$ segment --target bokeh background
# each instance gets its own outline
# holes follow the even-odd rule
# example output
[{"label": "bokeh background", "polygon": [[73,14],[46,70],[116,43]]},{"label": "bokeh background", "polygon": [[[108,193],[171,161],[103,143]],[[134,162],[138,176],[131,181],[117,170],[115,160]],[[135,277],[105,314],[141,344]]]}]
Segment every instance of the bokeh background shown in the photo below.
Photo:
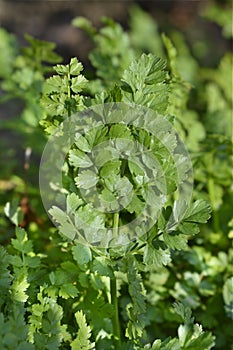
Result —
[{"label": "bokeh background", "polygon": [[[153,336],[154,328],[160,338],[176,334],[177,324],[174,320],[170,305],[176,300],[182,300],[194,310],[194,316],[207,330],[211,330],[217,338],[215,350],[232,349],[232,265],[233,253],[232,249],[233,227],[232,209],[233,205],[232,176],[232,147],[230,139],[232,134],[232,2],[228,0],[207,0],[119,1],[75,0],[71,1],[35,0],[18,1],[14,0],[0,0],[0,244],[7,246],[15,235],[15,226],[12,222],[12,218],[19,208],[25,212],[23,224],[35,247],[35,251],[48,253],[47,264],[51,268],[62,261],[58,245],[59,239],[55,234],[41,203],[38,181],[40,159],[43,148],[47,140],[43,128],[39,123],[41,119],[39,103],[42,89],[43,77],[39,79],[39,88],[30,77],[36,71],[31,58],[25,62],[25,46],[30,50],[25,34],[29,34],[37,39],[56,43],[56,53],[62,57],[61,63],[68,63],[72,57],[76,57],[84,64],[84,74],[87,78],[95,76],[95,70],[89,61],[89,53],[94,47],[94,43],[83,30],[79,29],[70,23],[79,15],[89,19],[96,28],[103,28],[102,18],[107,16],[120,23],[124,30],[130,32],[130,40],[140,44],[137,51],[152,52],[156,55],[166,56],[160,33],[165,33],[173,42],[177,50],[177,64],[179,76],[187,82],[187,86],[179,81],[173,90],[177,93],[178,114],[177,119],[193,162],[195,179],[193,195],[195,199],[203,199],[210,203],[212,210],[212,216],[208,223],[201,226],[201,232],[190,243],[191,249],[187,252],[174,252],[175,265],[167,267],[163,272],[144,276],[148,288],[152,288],[152,294],[159,305],[148,307],[157,317],[149,333]],[[147,25],[148,42],[143,42],[139,32]],[[31,147],[30,166],[24,161],[28,151],[27,147]],[[11,203],[8,218],[4,211],[6,202]],[[188,93],[187,102],[182,90],[186,86]],[[185,103],[179,105],[179,92]],[[152,17],[146,19],[144,25],[145,13]],[[29,79],[24,73],[29,71]],[[134,37],[132,33],[137,33],[138,38]],[[46,72],[46,77],[53,73]],[[112,51],[109,60],[111,65]],[[143,15],[138,9],[144,10]],[[29,67],[24,67],[27,61]]]},{"label": "bokeh background", "polygon": [[101,17],[106,16],[112,18],[122,24],[124,28],[128,28],[129,13],[132,6],[136,4],[149,13],[157,22],[160,30],[168,33],[174,29],[178,30],[185,34],[187,41],[203,64],[215,65],[219,58],[227,48],[231,47],[232,41],[225,38],[222,34],[222,30],[215,21],[206,21],[206,16],[211,14],[209,10],[214,4],[223,6],[230,2],[225,0],[216,1],[212,0],[156,0],[148,1],[144,0],[140,1],[122,0],[118,1],[108,0],[94,0],[90,1],[82,0],[66,0],[62,1],[50,0],[28,0],[24,1],[16,0],[0,0],[0,24],[10,32],[16,34],[19,40],[20,44],[25,45],[24,34],[27,33],[39,39],[51,41],[57,43],[57,52],[68,61],[70,57],[76,56],[85,63],[87,62],[87,55],[91,47],[91,43],[83,31],[78,30],[71,26],[72,19],[77,16],[83,16],[89,19],[97,27],[101,25]]}]

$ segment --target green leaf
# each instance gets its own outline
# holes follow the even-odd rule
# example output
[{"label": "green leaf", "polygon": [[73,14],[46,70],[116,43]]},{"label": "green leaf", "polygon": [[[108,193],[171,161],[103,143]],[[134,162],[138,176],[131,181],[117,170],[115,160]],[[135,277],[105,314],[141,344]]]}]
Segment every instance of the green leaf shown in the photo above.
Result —
[{"label": "green leaf", "polygon": [[71,150],[69,153],[69,160],[70,164],[76,167],[87,168],[91,166],[93,164],[90,158],[83,152],[79,150]]},{"label": "green leaf", "polygon": [[140,7],[134,4],[129,8],[130,18],[130,38],[134,48],[139,52],[151,52],[161,56],[163,55],[163,49],[161,40],[161,36],[159,30],[157,22],[152,17],[149,12],[145,11]]},{"label": "green leaf", "polygon": [[136,267],[136,263],[134,257],[128,257],[127,262],[127,268],[128,288],[130,296],[132,300],[132,306],[129,305],[128,312],[129,320],[126,331],[126,336],[130,339],[136,339],[141,336],[145,325],[145,316],[146,308],[145,297],[145,293],[143,288],[142,279]]},{"label": "green leaf", "polygon": [[101,277],[102,276],[99,276],[95,274],[91,274],[90,277],[90,283],[94,290],[95,289],[97,291],[104,290],[106,287]]},{"label": "green leaf", "polygon": [[80,243],[76,242],[75,244],[76,245],[72,247],[72,252],[74,260],[79,264],[77,265],[84,265],[91,261],[92,259],[92,254],[90,248],[86,245],[84,245]]},{"label": "green leaf", "polygon": [[135,55],[130,45],[128,34],[124,32],[120,24],[116,23],[112,20],[105,18],[105,27],[101,28],[99,33],[94,36],[94,41],[97,47],[90,53],[90,59],[92,64],[97,70],[97,76],[102,78],[102,84],[112,87],[114,84],[120,77],[124,69],[128,67],[132,58]]},{"label": "green leaf", "polygon": [[185,307],[182,303],[174,303],[174,310],[180,317],[181,315],[182,320],[186,323],[193,323],[194,319],[194,318],[191,317],[192,315],[191,309],[189,307]]},{"label": "green leaf", "polygon": [[226,313],[229,318],[233,319],[233,277],[231,277],[226,280],[223,287],[223,291],[222,292],[225,305],[225,309]]},{"label": "green leaf", "polygon": [[44,61],[51,63],[57,63],[61,61],[61,57],[54,52],[56,45],[55,43],[37,39],[28,34],[25,34],[25,39],[29,42],[31,46],[29,47],[24,47],[22,51],[25,55],[26,56],[32,60],[36,57],[37,57],[37,62]]},{"label": "green leaf", "polygon": [[75,193],[72,193],[68,195],[66,200],[67,206],[67,213],[69,216],[69,214],[74,212],[83,204],[83,200],[76,195]]},{"label": "green leaf", "polygon": [[49,213],[53,218],[55,221],[61,225],[65,224],[66,223],[67,223],[68,216],[64,211],[59,208],[55,206],[53,206],[49,211]]},{"label": "green leaf", "polygon": [[100,176],[104,179],[108,178],[114,175],[119,175],[120,173],[121,164],[122,164],[121,160],[115,159],[117,160],[112,160],[105,163],[101,169],[100,172]]},{"label": "green leaf", "polygon": [[114,276],[111,266],[110,261],[105,257],[96,257],[93,261],[93,267],[92,267],[94,272],[96,272],[101,276],[107,276],[111,278],[115,277]]},{"label": "green leaf", "polygon": [[88,189],[95,186],[99,180],[97,174],[90,170],[85,170],[81,172],[80,172],[78,176],[78,177],[75,178],[75,182],[78,188]]},{"label": "green leaf", "polygon": [[143,169],[143,164],[138,161],[140,160],[136,159],[132,158],[134,157],[130,157],[128,161],[128,163],[129,169],[132,175],[136,177],[139,176],[144,177],[145,173],[145,171]]},{"label": "green leaf", "polygon": [[60,226],[59,227],[59,232],[66,238],[67,238],[72,241],[75,237],[78,232],[75,227],[72,223],[67,222],[65,223]]},{"label": "green leaf", "polygon": [[126,207],[125,209],[129,212],[132,213],[141,213],[143,210],[145,206],[145,203],[139,199],[137,195],[134,193],[131,201]]},{"label": "green leaf", "polygon": [[115,124],[111,126],[109,133],[110,138],[120,138],[124,139],[131,138],[131,132],[127,125],[121,124]]},{"label": "green leaf", "polygon": [[27,277],[27,271],[24,267],[24,269],[21,269],[21,270],[14,279],[11,287],[12,293],[12,299],[15,301],[22,302],[22,303],[27,301],[28,297],[28,296],[26,293],[26,291],[30,285],[28,282]]},{"label": "green leaf", "polygon": [[9,293],[10,285],[12,278],[9,270],[8,269],[10,261],[9,256],[6,251],[1,245],[0,248],[0,277],[1,275],[0,282],[0,296],[1,294],[0,302],[0,308],[5,301],[5,298],[8,294]]},{"label": "green leaf", "polygon": [[71,283],[68,283],[64,284],[60,287],[59,292],[59,296],[65,299],[73,298],[77,297],[78,293],[78,291],[76,287]]},{"label": "green leaf", "polygon": [[54,68],[55,71],[60,75],[68,75],[69,71],[69,65],[65,65],[57,64]]},{"label": "green leaf", "polygon": [[187,323],[183,325],[181,325],[179,326],[178,331],[178,335],[180,343],[182,347],[186,345],[187,342],[191,339],[192,335],[192,324]]},{"label": "green leaf", "polygon": [[94,127],[86,132],[85,137],[87,141],[91,148],[99,144],[105,140],[105,137],[108,131],[108,127],[106,126],[101,126],[103,125],[99,126],[92,126]]},{"label": "green leaf", "polygon": [[[13,64],[15,60],[16,55],[18,54],[17,41],[15,36],[7,32],[4,28],[0,28],[0,76],[3,77],[9,77],[13,68]],[[5,64],[7,61],[7,65]]]},{"label": "green leaf", "polygon": [[28,240],[28,238],[26,232],[23,228],[19,227],[16,227],[16,239],[12,239],[11,241],[14,248],[22,253],[26,254],[32,251],[32,242]]},{"label": "green leaf", "polygon": [[71,349],[74,350],[90,350],[95,349],[95,343],[91,343],[90,339],[91,337],[91,330],[90,326],[87,325],[86,318],[82,311],[77,311],[75,314],[75,318],[79,328],[77,335],[77,337],[72,341],[71,345]]},{"label": "green leaf", "polygon": [[151,54],[143,54],[138,61],[133,61],[128,69],[124,71],[122,79],[123,101],[129,102],[133,102],[137,104],[146,106],[154,109],[161,113],[165,112],[168,105],[168,87],[165,83],[166,75],[165,68],[167,63],[162,59]]},{"label": "green leaf", "polygon": [[93,244],[93,243],[101,241],[103,233],[102,234],[102,229],[103,229],[105,233],[104,215],[103,215],[99,212],[93,209],[91,205],[88,204],[84,206],[79,208],[75,214],[75,227],[77,227],[81,230],[82,230],[84,235],[89,243]]},{"label": "green leaf", "polygon": [[86,18],[81,16],[78,16],[72,20],[72,24],[75,28],[76,27],[83,29],[87,34],[89,34],[92,38],[96,32],[96,30],[92,25],[90,21]]},{"label": "green leaf", "polygon": [[209,218],[210,218],[211,208],[209,204],[205,201],[201,199],[193,203],[187,210],[185,214],[184,220],[187,222],[202,223],[206,223]]},{"label": "green leaf", "polygon": [[83,66],[81,62],[80,63],[76,57],[72,58],[71,59],[71,60],[69,64],[69,72],[70,74],[76,76],[74,75],[79,75],[82,70],[83,70]]},{"label": "green leaf", "polygon": [[[53,206],[48,212],[52,217],[59,225],[59,231],[64,237],[70,239],[68,240],[73,240],[78,232],[76,228],[68,214],[59,208],[55,206]],[[70,208],[66,208],[69,210],[70,210]]]},{"label": "green leaf", "polygon": [[148,243],[145,247],[143,257],[143,261],[146,265],[151,266],[155,265],[159,267],[161,267],[164,265],[166,266],[171,260],[171,258],[169,250],[164,246],[162,242],[157,242],[153,244],[155,245],[149,244]]},{"label": "green leaf", "polygon": [[26,266],[30,268],[37,269],[41,264],[41,260],[39,256],[25,256],[24,258],[24,262]]},{"label": "green leaf", "polygon": [[215,344],[215,338],[208,332],[202,332],[197,338],[190,341],[185,347],[185,349],[190,350],[197,350],[195,349],[202,350],[208,350],[212,349]]},{"label": "green leaf", "polygon": [[13,200],[10,204],[10,202],[7,202],[4,208],[5,215],[9,218],[14,225],[18,226],[23,220],[24,215],[21,209],[17,200]]},{"label": "green leaf", "polygon": [[64,91],[65,86],[66,88],[67,83],[64,79],[59,76],[53,76],[46,80],[43,87],[43,92],[47,94],[54,92],[52,93],[58,93],[61,91],[65,92]]},{"label": "green leaf", "polygon": [[169,232],[171,233],[164,232],[163,235],[164,241],[167,246],[172,249],[182,250],[186,250],[187,248],[187,237],[184,236],[184,235],[176,233],[177,232]]},{"label": "green leaf", "polygon": [[86,152],[90,152],[92,148],[88,141],[86,137],[85,137],[79,133],[76,133],[75,136],[75,143],[76,145],[81,151]]},{"label": "green leaf", "polygon": [[82,75],[78,75],[80,76],[71,79],[71,88],[74,93],[78,93],[82,91],[87,84],[87,79]]}]

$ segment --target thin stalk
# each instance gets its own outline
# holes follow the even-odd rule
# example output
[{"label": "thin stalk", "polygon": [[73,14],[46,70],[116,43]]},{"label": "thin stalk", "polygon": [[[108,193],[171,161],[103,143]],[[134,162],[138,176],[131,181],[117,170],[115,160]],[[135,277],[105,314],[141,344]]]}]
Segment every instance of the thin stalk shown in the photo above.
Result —
[{"label": "thin stalk", "polygon": [[113,221],[113,237],[116,238],[117,238],[118,234],[119,218],[119,214],[117,211],[115,214],[114,212]]},{"label": "thin stalk", "polygon": [[[121,350],[121,336],[120,332],[119,315],[118,301],[117,294],[117,278],[115,274],[114,273],[114,277],[112,277],[110,281],[111,301],[112,304],[114,309],[113,316],[113,321],[112,319],[113,326],[114,344],[114,348],[117,350]],[[117,211],[115,214],[114,212],[113,223],[113,236],[116,238],[118,234],[119,218],[119,214]]]},{"label": "thin stalk", "polygon": [[70,88],[71,78],[70,73],[68,73],[68,83],[67,90],[68,102],[69,100],[68,105],[68,117],[72,116],[71,115],[70,101],[71,99],[71,86]]},{"label": "thin stalk", "polygon": [[112,319],[113,327],[114,345],[114,349],[117,350],[121,350],[121,336],[120,332],[119,315],[118,303],[117,292],[117,279],[115,275],[114,276],[110,281],[111,295],[111,302],[113,306],[114,310],[113,315],[113,321]]}]

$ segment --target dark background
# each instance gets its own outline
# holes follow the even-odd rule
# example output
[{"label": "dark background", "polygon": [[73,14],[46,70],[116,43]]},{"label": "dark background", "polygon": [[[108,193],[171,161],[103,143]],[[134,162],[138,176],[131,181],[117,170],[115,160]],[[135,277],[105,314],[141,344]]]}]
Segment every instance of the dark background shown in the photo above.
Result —
[{"label": "dark background", "polygon": [[0,0],[0,25],[17,36],[21,45],[25,45],[24,34],[27,33],[37,38],[55,42],[57,45],[57,52],[63,57],[65,62],[69,61],[70,57],[76,56],[85,64],[87,60],[87,55],[92,46],[91,42],[85,33],[71,26],[72,19],[77,16],[83,16],[91,20],[94,25],[98,27],[101,25],[101,19],[104,15],[110,17],[121,23],[124,28],[127,28],[128,20],[128,11],[131,6],[136,3],[149,13],[157,22],[161,31],[168,32],[174,28],[184,32],[187,40],[191,44],[196,41],[200,41],[209,42],[208,57],[202,57],[202,64],[214,65],[212,54],[216,57],[216,62],[229,44],[222,37],[220,28],[215,24],[203,19],[202,14],[204,10],[213,0],[189,0],[137,1],[125,0],[117,1],[105,0],[101,1],[95,0],[89,1],[81,0],[65,1],[47,0],[28,0],[24,1],[14,0]]}]

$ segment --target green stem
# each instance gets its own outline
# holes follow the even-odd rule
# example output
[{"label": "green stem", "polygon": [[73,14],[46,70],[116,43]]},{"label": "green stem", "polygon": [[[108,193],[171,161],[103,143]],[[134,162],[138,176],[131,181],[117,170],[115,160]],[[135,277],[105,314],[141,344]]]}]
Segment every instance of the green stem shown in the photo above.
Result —
[{"label": "green stem", "polygon": [[68,74],[68,79],[67,94],[69,103],[68,106],[68,117],[72,116],[71,115],[70,101],[71,99],[71,87],[70,89],[71,77],[69,72]]},{"label": "green stem", "polygon": [[121,350],[121,338],[120,333],[119,314],[118,304],[117,291],[117,279],[115,275],[114,276],[110,281],[111,295],[111,302],[114,308],[113,317],[112,324],[113,322],[113,327],[114,345],[114,349],[117,350]]},{"label": "green stem", "polygon": [[119,212],[115,212],[117,213],[114,213],[113,220],[113,237],[116,238],[117,238],[118,234],[119,218]]},{"label": "green stem", "polygon": [[[119,314],[118,302],[117,293],[117,278],[115,274],[114,275],[110,281],[111,298],[111,302],[113,306],[114,309],[113,314],[113,318],[112,322],[113,326],[114,346],[114,350],[121,350],[121,337],[120,333]],[[118,234],[119,218],[119,214],[120,213],[116,212],[113,217],[113,235],[116,239]]]}]

